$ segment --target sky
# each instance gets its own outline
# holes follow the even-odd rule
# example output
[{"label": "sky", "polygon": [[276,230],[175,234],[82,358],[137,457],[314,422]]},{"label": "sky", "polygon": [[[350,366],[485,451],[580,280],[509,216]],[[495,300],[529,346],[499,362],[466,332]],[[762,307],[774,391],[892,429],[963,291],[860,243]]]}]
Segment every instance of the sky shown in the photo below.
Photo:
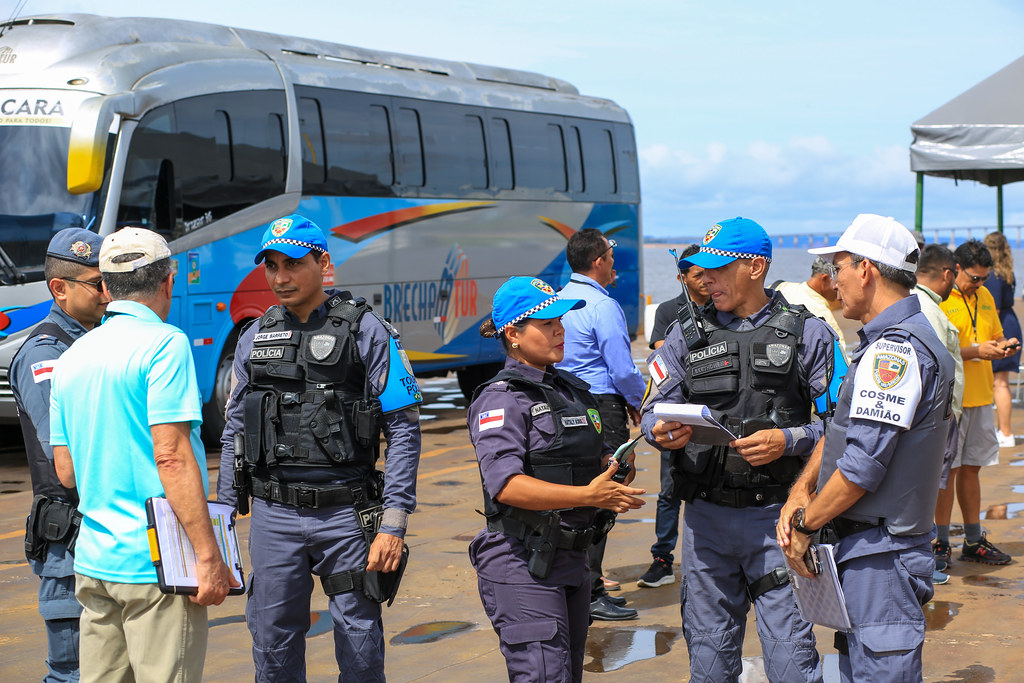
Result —
[{"label": "sky", "polygon": [[[535,71],[572,82],[583,94],[613,99],[628,111],[634,123],[639,152],[645,236],[686,237],[700,235],[716,221],[740,215],[759,221],[771,234],[840,233],[859,212],[881,213],[913,227],[915,178],[909,167],[910,125],[1024,54],[1024,4],[1014,0],[928,1],[862,0],[856,3],[677,0],[648,0],[638,3],[604,0],[489,2],[478,0],[389,0],[377,3],[330,0],[273,3],[262,0],[179,0],[157,3],[119,0],[25,0],[19,15],[77,12],[114,16],[163,16],[307,37],[370,48]],[[997,193],[991,187],[927,177],[924,184],[924,228],[995,226]],[[1024,224],[1024,182],[1004,188],[1005,224]],[[7,18],[23,0],[0,0],[0,18]]]}]

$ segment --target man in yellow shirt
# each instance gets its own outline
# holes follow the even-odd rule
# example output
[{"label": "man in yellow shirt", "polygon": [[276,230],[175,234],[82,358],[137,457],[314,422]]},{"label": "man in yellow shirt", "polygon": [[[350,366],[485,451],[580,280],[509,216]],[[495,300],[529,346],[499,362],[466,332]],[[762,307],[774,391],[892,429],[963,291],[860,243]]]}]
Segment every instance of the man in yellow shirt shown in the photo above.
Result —
[{"label": "man in yellow shirt", "polygon": [[964,523],[965,539],[960,559],[994,565],[1008,564],[1011,558],[988,541],[981,533],[980,516],[980,467],[998,464],[998,444],[995,434],[993,411],[993,374],[991,361],[1011,355],[1021,345],[1016,338],[1005,340],[993,297],[983,285],[993,264],[991,256],[984,244],[976,240],[969,240],[956,249],[957,273],[953,292],[940,306],[957,329],[964,366],[964,386],[963,409],[959,425],[959,453],[954,461],[947,488],[939,491],[935,517],[938,534],[935,549],[936,560],[950,562],[949,528],[954,492],[959,503]]}]

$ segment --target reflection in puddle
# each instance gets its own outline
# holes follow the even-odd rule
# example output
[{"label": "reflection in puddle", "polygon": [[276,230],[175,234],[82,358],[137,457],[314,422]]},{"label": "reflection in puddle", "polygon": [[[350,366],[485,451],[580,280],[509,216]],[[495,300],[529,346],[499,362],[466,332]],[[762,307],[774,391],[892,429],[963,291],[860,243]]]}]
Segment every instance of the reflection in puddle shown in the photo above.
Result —
[{"label": "reflection in puddle", "polygon": [[310,617],[310,627],[306,635],[308,639],[325,633],[333,631],[333,620],[328,610],[311,612]]},{"label": "reflection in puddle", "polygon": [[971,575],[963,577],[963,583],[967,585],[979,586],[1002,589],[1017,589],[1022,587],[1021,582],[988,575]]},{"label": "reflection in puddle", "polygon": [[1006,503],[1008,504],[994,505],[989,507],[986,511],[984,519],[1011,519],[1019,517],[1024,509],[1024,503]]},{"label": "reflection in puddle", "polygon": [[1024,466],[1024,459],[1020,459],[1012,462],[1010,462],[1010,466]]},{"label": "reflection in puddle", "polygon": [[[770,683],[765,671],[762,656],[743,657],[743,669],[737,683]],[[822,655],[821,660],[823,679],[823,683],[838,683],[840,679],[838,653]]]},{"label": "reflection in puddle", "polygon": [[584,671],[602,673],[618,670],[631,663],[648,659],[668,653],[673,643],[682,634],[677,630],[658,630],[651,628],[621,629],[612,628],[590,629],[586,646],[586,655],[593,659],[584,664]]},{"label": "reflection in puddle", "polygon": [[389,642],[392,645],[431,643],[451,635],[473,628],[474,624],[462,621],[438,621],[421,624],[410,628],[391,638]]},{"label": "reflection in puddle", "polygon": [[656,522],[655,518],[633,518],[620,516],[616,519],[618,524],[652,523]]},{"label": "reflection in puddle", "polygon": [[1024,493],[1024,485],[1013,485],[1015,486],[1011,486],[1011,491],[1015,493],[1020,494]]},{"label": "reflection in puddle", "polygon": [[458,535],[452,538],[457,541],[469,542],[473,540],[476,536],[478,532],[467,533]]},{"label": "reflection in puddle", "polygon": [[963,669],[957,670],[948,676],[958,676],[958,678],[945,678],[944,681],[951,683],[992,683],[995,679],[995,674],[994,669],[986,666],[976,664]]},{"label": "reflection in puddle", "polygon": [[433,485],[438,486],[457,486],[462,484],[462,482],[451,480],[443,480],[439,481],[433,482]]},{"label": "reflection in puddle", "polygon": [[924,606],[923,610],[926,623],[926,631],[936,631],[944,629],[958,613],[962,603],[939,601],[932,601]]},{"label": "reflection in puddle", "polygon": [[21,492],[21,490],[19,489],[10,489],[6,490],[0,490],[0,495],[11,494],[16,494]]}]

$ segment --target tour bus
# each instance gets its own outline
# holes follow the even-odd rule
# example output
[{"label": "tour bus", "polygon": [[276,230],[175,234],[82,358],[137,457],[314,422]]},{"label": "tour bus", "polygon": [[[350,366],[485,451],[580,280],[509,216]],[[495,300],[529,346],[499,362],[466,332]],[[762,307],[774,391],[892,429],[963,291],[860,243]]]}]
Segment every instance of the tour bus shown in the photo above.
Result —
[{"label": "tour bus", "polygon": [[254,257],[267,224],[287,214],[301,213],[325,230],[334,267],[327,284],[363,297],[396,327],[416,373],[422,377],[456,370],[464,392],[494,373],[502,355],[498,344],[477,334],[496,290],[510,275],[534,275],[558,287],[570,276],[564,253],[567,239],[580,228],[597,228],[615,242],[616,283],[610,291],[624,309],[631,333],[635,335],[640,311],[641,236],[639,184],[634,131],[626,111],[609,100],[583,96],[568,82],[530,72],[387,53],[325,42],[185,21],[68,14],[21,18],[0,26],[0,420],[12,421],[16,414],[6,370],[14,353],[52,304],[41,273],[46,245],[55,231],[77,225],[105,235],[129,225],[153,229],[168,238],[177,274],[170,320],[191,339],[210,437],[221,429],[235,342],[242,327],[276,302]]}]

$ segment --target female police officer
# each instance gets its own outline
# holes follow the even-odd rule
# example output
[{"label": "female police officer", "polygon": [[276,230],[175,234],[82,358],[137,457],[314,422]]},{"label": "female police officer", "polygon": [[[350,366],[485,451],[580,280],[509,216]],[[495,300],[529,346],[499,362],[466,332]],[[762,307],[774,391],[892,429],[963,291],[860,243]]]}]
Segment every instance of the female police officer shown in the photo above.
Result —
[{"label": "female police officer", "polygon": [[537,278],[512,277],[494,295],[492,316],[480,326],[481,335],[499,337],[508,355],[503,371],[478,389],[468,413],[469,429],[481,470],[487,526],[470,544],[470,558],[477,572],[481,600],[498,636],[511,681],[580,681],[589,615],[590,590],[585,549],[594,541],[596,507],[621,513],[641,506],[644,491],[613,482],[614,463],[602,472],[602,455],[611,455],[601,436],[601,421],[586,383],[552,366],[563,359],[564,330],[559,319],[567,311],[586,305],[582,300],[559,299],[549,285]]}]

